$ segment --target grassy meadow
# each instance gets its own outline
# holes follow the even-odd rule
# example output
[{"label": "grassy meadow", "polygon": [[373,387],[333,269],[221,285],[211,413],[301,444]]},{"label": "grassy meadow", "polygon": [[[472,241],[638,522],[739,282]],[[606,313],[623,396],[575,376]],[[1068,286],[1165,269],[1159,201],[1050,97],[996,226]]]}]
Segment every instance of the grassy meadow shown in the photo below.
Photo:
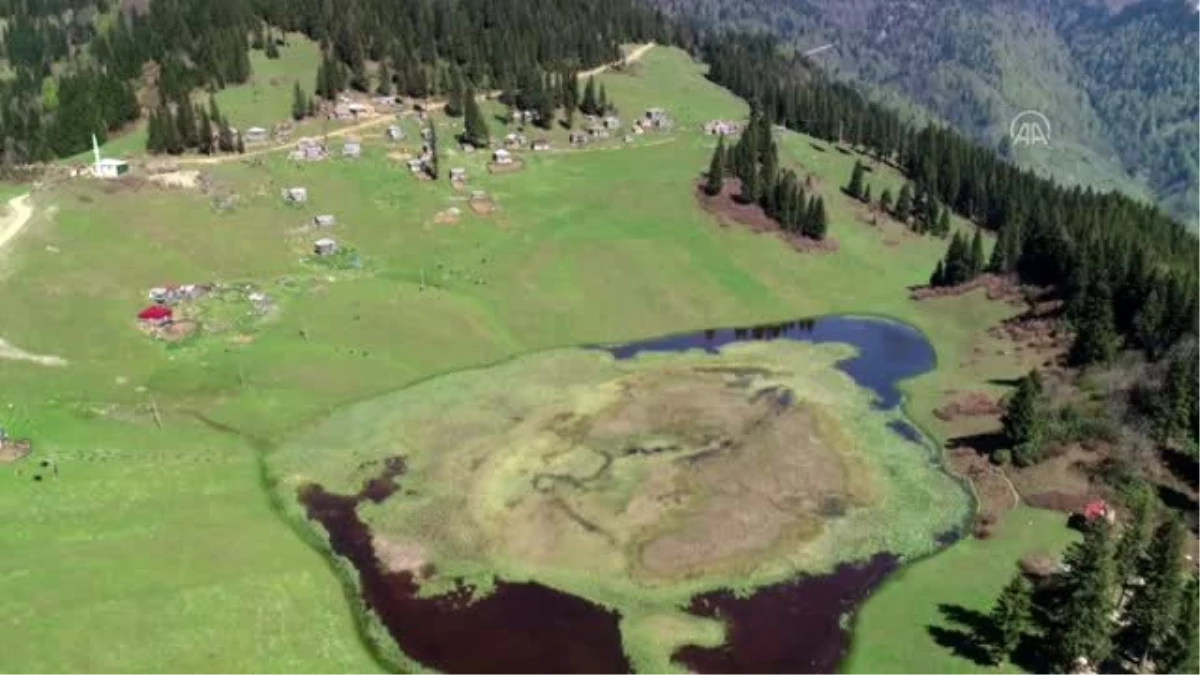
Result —
[{"label": "grassy meadow", "polygon": [[[791,132],[779,131],[784,159],[811,169],[827,202],[837,253],[800,255],[771,236],[719,225],[696,205],[692,187],[715,143],[696,128],[706,118],[743,116],[747,105],[702,79],[703,68],[678,50],[654,48],[628,73],[606,72],[601,78],[626,119],[653,105],[665,108],[678,119],[674,131],[574,150],[526,153],[519,173],[488,174],[483,155],[447,151],[441,166],[467,168],[470,189],[485,189],[499,210],[478,216],[448,183],[415,180],[379,135],[365,137],[363,158],[296,166],[277,153],[202,168],[217,187],[237,195],[232,208],[218,209],[206,193],[142,183],[67,182],[34,193],[36,214],[25,232],[0,255],[0,337],[20,348],[68,360],[61,369],[0,360],[0,425],[35,442],[33,456],[0,469],[0,505],[17,516],[0,527],[0,610],[8,621],[0,639],[1,660],[11,671],[88,670],[368,671],[379,667],[363,645],[364,626],[343,594],[342,579],[294,519],[280,517],[292,495],[271,490],[263,468],[278,442],[310,434],[311,424],[343,407],[442,374],[550,348],[833,313],[883,314],[910,323],[926,333],[938,354],[938,370],[905,384],[909,416],[942,439],[949,431],[931,412],[948,389],[1000,392],[988,379],[1016,377],[1030,365],[990,344],[984,330],[1015,310],[971,296],[914,304],[905,288],[925,281],[947,242],[908,234],[894,224],[868,225],[840,192],[854,159]],[[278,311],[232,331],[205,332],[175,346],[157,342],[134,327],[150,286],[211,281],[253,283],[268,290]],[[220,102],[236,123],[288,109],[292,83],[282,61],[277,78],[222,92]],[[334,213],[339,222],[328,234],[362,254],[362,270],[334,270],[306,261],[315,232],[306,225],[318,213]],[[967,542],[921,565],[949,556],[1011,566],[1022,551],[1017,543]],[[884,590],[905,595],[914,612],[934,611],[937,601],[905,574]],[[870,614],[881,593],[865,613],[858,639],[892,632],[895,614]],[[284,206],[278,190],[292,185],[309,188],[307,206]],[[691,633],[688,623],[669,615],[629,618]],[[874,194],[900,177],[882,165],[868,175]],[[980,585],[963,602],[980,601],[1004,580],[973,575]],[[303,87],[315,69],[296,64]],[[1060,526],[1039,520],[1038,532],[1058,532]],[[437,118],[447,142],[453,123]]]}]

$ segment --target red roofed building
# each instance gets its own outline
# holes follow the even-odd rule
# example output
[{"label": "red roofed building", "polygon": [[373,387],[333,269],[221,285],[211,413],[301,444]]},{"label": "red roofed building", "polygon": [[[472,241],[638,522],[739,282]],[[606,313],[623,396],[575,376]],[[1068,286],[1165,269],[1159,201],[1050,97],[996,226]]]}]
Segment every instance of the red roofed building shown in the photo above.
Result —
[{"label": "red roofed building", "polygon": [[173,312],[171,308],[161,305],[154,305],[146,308],[138,314],[138,319],[143,322],[159,325],[169,323],[173,317]]},{"label": "red roofed building", "polygon": [[1092,522],[1098,519],[1104,519],[1111,523],[1115,521],[1115,513],[1103,499],[1094,499],[1086,504],[1083,510],[1082,515],[1086,521]]}]

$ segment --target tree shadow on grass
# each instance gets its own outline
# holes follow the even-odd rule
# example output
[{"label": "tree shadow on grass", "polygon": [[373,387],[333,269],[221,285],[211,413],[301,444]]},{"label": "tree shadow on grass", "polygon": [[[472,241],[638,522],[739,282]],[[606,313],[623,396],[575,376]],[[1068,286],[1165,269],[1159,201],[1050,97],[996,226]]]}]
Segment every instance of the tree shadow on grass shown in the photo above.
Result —
[{"label": "tree shadow on grass", "polygon": [[937,608],[953,627],[929,625],[926,629],[936,643],[951,650],[956,656],[967,659],[979,665],[991,665],[990,657],[980,637],[989,633],[993,628],[988,616],[980,612],[952,604],[944,603]]},{"label": "tree shadow on grass", "polygon": [[1015,388],[1019,385],[1022,378],[992,378],[987,381],[993,385],[1011,388]]},{"label": "tree shadow on grass", "polygon": [[950,449],[970,448],[981,454],[990,456],[998,450],[1011,447],[1007,438],[1002,432],[994,431],[956,437],[949,440]]},{"label": "tree shadow on grass", "polygon": [[1175,476],[1194,489],[1200,486],[1198,482],[1200,478],[1200,467],[1196,458],[1177,450],[1166,448],[1161,451],[1161,456],[1164,464],[1171,472]]}]

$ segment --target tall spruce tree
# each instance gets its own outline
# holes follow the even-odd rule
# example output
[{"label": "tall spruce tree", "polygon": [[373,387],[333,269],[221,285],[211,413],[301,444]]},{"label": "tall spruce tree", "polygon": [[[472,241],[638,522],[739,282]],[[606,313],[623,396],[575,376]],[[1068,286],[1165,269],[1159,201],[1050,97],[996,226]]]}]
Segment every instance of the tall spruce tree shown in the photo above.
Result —
[{"label": "tall spruce tree", "polygon": [[712,156],[704,187],[704,192],[712,197],[720,193],[723,187],[725,170],[724,163],[725,152],[724,143],[724,137],[721,136]]},{"label": "tall spruce tree", "polygon": [[1152,523],[1155,513],[1156,496],[1145,481],[1138,481],[1127,492],[1125,500],[1127,515],[1123,520],[1122,532],[1116,548],[1115,559],[1117,577],[1121,584],[1128,584],[1134,575],[1140,571],[1142,560],[1152,534]]},{"label": "tall spruce tree", "polygon": [[1045,407],[1043,388],[1039,374],[1034,369],[1019,381],[1015,393],[1006,401],[1002,422],[1004,434],[1011,447],[1012,458],[1020,466],[1029,466],[1040,460],[1046,424],[1043,411]]},{"label": "tall spruce tree", "polygon": [[1182,563],[1185,541],[1183,527],[1175,517],[1168,517],[1157,529],[1140,568],[1143,584],[1135,586],[1124,613],[1125,626],[1120,635],[1120,640],[1128,655],[1144,672],[1149,662],[1157,660],[1176,620],[1184,584]]},{"label": "tall spruce tree", "polygon": [[204,154],[210,155],[214,152],[213,127],[206,109],[201,107],[198,109],[199,121],[199,151]]},{"label": "tall spruce tree", "polygon": [[806,236],[819,241],[824,239],[827,233],[828,227],[827,213],[822,196],[818,196],[812,199],[810,212],[808,216]]},{"label": "tall spruce tree", "polygon": [[1111,617],[1114,607],[1115,574],[1112,557],[1111,528],[1101,519],[1089,526],[1085,532],[1083,541],[1072,546],[1064,557],[1064,563],[1068,571],[1060,588],[1057,603],[1049,609],[1045,643],[1049,649],[1052,666],[1060,673],[1073,672],[1077,659],[1082,658],[1094,667],[1107,659],[1111,653],[1113,624]]},{"label": "tall spruce tree", "polygon": [[1017,573],[1002,592],[991,612],[983,635],[978,636],[980,642],[986,646],[986,650],[994,664],[1000,664],[1014,653],[1024,635],[1031,625],[1032,600],[1033,590],[1032,585],[1022,573]]},{"label": "tall spruce tree", "polygon": [[584,114],[591,115],[599,114],[599,108],[594,77],[589,77],[586,83],[582,99],[579,108]]},{"label": "tall spruce tree", "polygon": [[486,147],[489,142],[489,133],[486,121],[481,110],[472,88],[468,87],[465,92],[464,103],[465,108],[464,123],[464,140],[477,147]]},{"label": "tall spruce tree", "polygon": [[[970,250],[970,273],[971,277],[977,276],[983,272],[987,263],[981,231],[979,228],[976,228],[972,240]],[[948,209],[942,213],[945,219]],[[948,217],[945,227],[949,229]]]},{"label": "tall spruce tree", "polygon": [[845,189],[848,195],[856,199],[862,200],[863,192],[865,168],[861,161],[856,160],[852,172],[848,185]]},{"label": "tall spruce tree", "polygon": [[879,206],[882,211],[886,212],[890,212],[893,206],[893,196],[890,189],[886,188],[882,192],[879,199]]},{"label": "tall spruce tree", "polygon": [[899,220],[903,222],[907,222],[912,212],[913,206],[913,199],[911,185],[906,182],[902,187],[897,198],[895,207],[894,216]]},{"label": "tall spruce tree", "polygon": [[1111,362],[1119,346],[1120,337],[1116,329],[1110,288],[1104,280],[1090,285],[1083,303],[1082,315],[1077,327],[1075,339],[1068,354],[1068,359],[1071,364],[1079,366]]},{"label": "tall spruce tree", "polygon": [[1184,586],[1175,620],[1169,632],[1164,638],[1156,658],[1155,666],[1158,673],[1200,673],[1200,584],[1194,574]]},{"label": "tall spruce tree", "polygon": [[307,108],[307,98],[301,88],[299,81],[296,81],[294,85],[292,109],[292,116],[295,121],[300,121],[306,116]]}]

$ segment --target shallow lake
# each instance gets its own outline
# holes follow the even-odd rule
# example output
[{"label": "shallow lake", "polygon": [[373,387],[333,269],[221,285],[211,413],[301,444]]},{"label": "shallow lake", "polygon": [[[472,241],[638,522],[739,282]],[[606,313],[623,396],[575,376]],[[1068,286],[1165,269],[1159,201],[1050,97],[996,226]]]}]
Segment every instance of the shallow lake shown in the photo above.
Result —
[{"label": "shallow lake", "polygon": [[905,324],[881,318],[849,316],[830,316],[813,319],[804,319],[786,323],[743,328],[725,328],[677,334],[611,346],[601,347],[618,359],[631,358],[642,352],[675,352],[699,349],[715,352],[724,346],[742,341],[789,340],[818,344],[839,343],[851,345],[858,351],[857,355],[838,364],[838,368],[877,396],[877,407],[890,410],[902,402],[902,394],[898,387],[899,381],[931,371],[936,367],[936,354],[924,335],[914,328]]},{"label": "shallow lake", "polygon": [[[403,459],[393,458],[354,495],[331,494],[315,484],[304,487],[299,496],[310,517],[324,526],[334,551],[348,559],[358,571],[362,597],[406,654],[430,667],[446,672],[624,672],[632,668],[623,650],[618,613],[571,594],[533,582],[517,583],[496,579],[491,593],[479,599],[465,586],[445,596],[421,597],[415,575],[384,571],[372,547],[370,529],[358,516],[356,507],[365,501],[379,502],[396,491],[404,476]],[[835,672],[845,653],[848,639],[846,619],[897,566],[896,558],[883,551],[869,560],[839,567],[830,574],[796,578],[757,589],[746,598],[721,590],[696,595],[686,610],[694,615],[723,620],[727,626],[727,643],[718,648],[684,646],[673,657],[694,672]],[[641,353],[701,349],[714,353],[727,344],[755,340],[791,340],[815,343],[843,343],[855,347],[858,354],[836,364],[858,384],[874,393],[879,410],[895,410],[903,400],[899,382],[932,370],[936,365],[935,352],[920,331],[904,324],[879,318],[838,316],[748,328],[729,328],[679,334],[618,345],[596,346],[623,360]],[[888,425],[907,441],[925,446],[929,443],[913,426],[898,418]]]}]

